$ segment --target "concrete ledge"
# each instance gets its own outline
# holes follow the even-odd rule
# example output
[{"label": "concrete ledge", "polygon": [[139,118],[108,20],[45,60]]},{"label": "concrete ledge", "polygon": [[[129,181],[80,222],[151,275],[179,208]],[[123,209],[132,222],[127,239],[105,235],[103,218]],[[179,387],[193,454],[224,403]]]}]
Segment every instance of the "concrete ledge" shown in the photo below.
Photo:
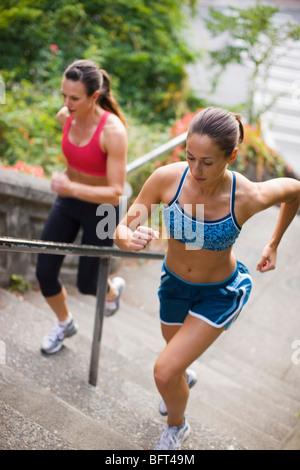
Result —
[{"label": "concrete ledge", "polygon": [[2,195],[16,197],[30,201],[48,204],[48,205],[52,204],[55,198],[55,194],[51,191],[49,179],[38,178],[32,175],[20,173],[5,169],[0,169],[0,191]]}]

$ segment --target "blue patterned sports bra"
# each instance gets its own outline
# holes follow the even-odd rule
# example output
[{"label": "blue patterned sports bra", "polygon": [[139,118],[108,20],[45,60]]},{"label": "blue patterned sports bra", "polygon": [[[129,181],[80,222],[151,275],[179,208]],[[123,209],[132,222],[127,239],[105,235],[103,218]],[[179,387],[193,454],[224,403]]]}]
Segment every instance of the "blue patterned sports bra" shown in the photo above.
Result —
[{"label": "blue patterned sports bra", "polygon": [[175,196],[169,205],[164,205],[163,210],[164,222],[169,235],[176,240],[193,248],[198,249],[202,248],[207,250],[216,251],[226,250],[234,244],[241,230],[236,220],[234,213],[234,208],[236,181],[236,177],[234,172],[232,172],[232,179],[230,205],[230,213],[226,216],[220,219],[212,221],[208,221],[194,217],[184,211],[178,201],[189,167],[187,167],[182,177]]}]

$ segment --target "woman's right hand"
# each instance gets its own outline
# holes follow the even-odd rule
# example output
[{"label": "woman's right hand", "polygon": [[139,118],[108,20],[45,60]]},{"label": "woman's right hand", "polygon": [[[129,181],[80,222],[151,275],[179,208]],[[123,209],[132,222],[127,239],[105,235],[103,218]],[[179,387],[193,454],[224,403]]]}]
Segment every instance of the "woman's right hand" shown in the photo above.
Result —
[{"label": "woman's right hand", "polygon": [[134,251],[140,251],[144,249],[152,239],[159,239],[159,232],[154,230],[151,228],[144,226],[140,226],[135,230],[133,231],[131,240],[128,249]]},{"label": "woman's right hand", "polygon": [[260,259],[257,265],[256,270],[262,273],[272,270],[274,270],[276,266],[277,248],[275,248],[271,247],[268,243],[264,248]]}]

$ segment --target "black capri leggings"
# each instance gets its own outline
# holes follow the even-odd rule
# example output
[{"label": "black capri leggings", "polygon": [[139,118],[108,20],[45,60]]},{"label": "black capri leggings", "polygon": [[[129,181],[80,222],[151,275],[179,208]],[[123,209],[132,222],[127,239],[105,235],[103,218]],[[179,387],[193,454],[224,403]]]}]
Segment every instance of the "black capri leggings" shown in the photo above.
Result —
[{"label": "black capri leggings", "polygon": [[[79,200],[72,198],[65,198],[58,196],[49,213],[41,238],[44,241],[48,241],[66,243],[73,243],[81,227],[83,231],[81,243],[90,245],[111,247],[113,244],[113,233],[119,221],[119,206],[115,207],[107,204],[100,205]],[[40,254],[37,261],[36,274],[43,295],[47,297],[59,294],[62,288],[62,283],[59,277],[60,270],[64,259],[64,255]],[[88,257],[79,257],[79,261],[77,279],[77,285],[80,292],[84,294],[96,295],[99,267],[101,262],[100,258]]]}]

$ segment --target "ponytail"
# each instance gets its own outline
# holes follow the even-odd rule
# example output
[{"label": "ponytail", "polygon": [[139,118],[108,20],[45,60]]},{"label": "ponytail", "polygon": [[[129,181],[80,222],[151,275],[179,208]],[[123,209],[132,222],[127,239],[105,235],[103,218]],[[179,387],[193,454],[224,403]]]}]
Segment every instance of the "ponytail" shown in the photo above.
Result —
[{"label": "ponytail", "polygon": [[100,92],[97,102],[103,109],[112,113],[119,117],[119,118],[126,128],[126,120],[123,113],[118,104],[112,93],[110,84],[110,80],[109,76],[105,70],[101,69],[100,71],[102,79],[101,83]]},{"label": "ponytail", "polygon": [[240,114],[234,113],[233,114],[237,121],[239,126],[239,135],[238,144],[241,144],[243,142],[244,138],[244,128],[242,122],[242,116]]}]

